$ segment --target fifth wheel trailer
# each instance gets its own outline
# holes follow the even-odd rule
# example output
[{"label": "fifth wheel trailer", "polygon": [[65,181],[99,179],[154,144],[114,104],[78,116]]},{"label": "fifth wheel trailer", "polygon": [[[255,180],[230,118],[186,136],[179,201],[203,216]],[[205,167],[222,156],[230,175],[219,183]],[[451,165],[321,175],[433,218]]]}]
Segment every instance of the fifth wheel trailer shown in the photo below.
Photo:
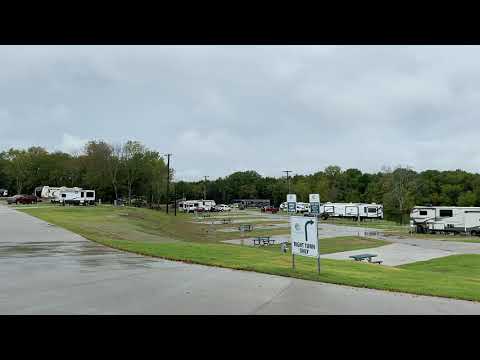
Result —
[{"label": "fifth wheel trailer", "polygon": [[410,224],[412,231],[420,233],[463,233],[470,234],[474,236],[480,236],[480,207],[458,207],[436,206],[415,206],[410,213]]},{"label": "fifth wheel trailer", "polygon": [[60,192],[56,201],[64,205],[66,204],[81,205],[95,205],[95,191],[93,190],[78,189],[72,188],[74,189],[64,189],[60,190]]},{"label": "fifth wheel trailer", "polygon": [[193,213],[199,209],[203,209],[203,211],[211,211],[214,206],[215,208],[216,204],[214,200],[205,200],[201,199],[203,200],[187,200],[179,202],[177,205],[181,211],[189,213]]},{"label": "fifth wheel trailer", "polygon": [[321,217],[325,218],[330,217],[340,217],[345,218],[360,219],[362,220],[367,218],[372,219],[383,219],[384,216],[383,211],[383,205],[374,203],[332,203],[328,202],[320,205],[320,213]]}]

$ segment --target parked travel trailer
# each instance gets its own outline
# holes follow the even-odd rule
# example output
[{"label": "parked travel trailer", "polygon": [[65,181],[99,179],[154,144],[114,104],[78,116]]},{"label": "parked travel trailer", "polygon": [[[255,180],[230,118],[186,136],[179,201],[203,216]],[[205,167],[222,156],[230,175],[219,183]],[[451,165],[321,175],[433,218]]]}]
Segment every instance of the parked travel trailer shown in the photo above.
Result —
[{"label": "parked travel trailer", "polygon": [[[54,203],[57,198],[58,198],[61,190],[64,189],[70,189],[66,187],[55,187],[45,186],[41,186],[36,188],[35,187],[34,195],[41,198],[53,200]],[[81,188],[76,187],[74,188],[70,188],[72,189],[76,189],[80,190]]]},{"label": "parked travel trailer", "polygon": [[59,195],[56,201],[64,205],[66,204],[83,205],[95,205],[95,190],[88,190],[77,188],[62,188],[59,193]]},{"label": "parked travel trailer", "polygon": [[480,236],[480,207],[458,207],[436,206],[415,206],[410,213],[410,224],[412,231],[420,233],[466,233],[475,236]]},{"label": "parked travel trailer", "polygon": [[239,206],[243,206],[245,208],[252,207],[261,208],[266,206],[270,206],[270,200],[268,199],[233,199],[232,202],[234,204],[239,204]]},{"label": "parked travel trailer", "polygon": [[320,205],[320,213],[323,218],[332,217],[338,217],[347,218],[358,219],[362,220],[368,218],[383,219],[383,205],[374,203],[369,204],[365,203],[332,203],[328,202]]},{"label": "parked travel trailer", "polygon": [[[296,207],[296,212],[298,213],[302,213],[309,212],[310,210],[310,203],[297,202]],[[288,211],[288,209],[287,202],[284,202],[280,204],[279,208],[283,211]]]},{"label": "parked travel trailer", "polygon": [[189,213],[191,213],[197,211],[211,211],[214,206],[215,208],[216,204],[214,200],[186,200],[178,203],[179,210]]}]

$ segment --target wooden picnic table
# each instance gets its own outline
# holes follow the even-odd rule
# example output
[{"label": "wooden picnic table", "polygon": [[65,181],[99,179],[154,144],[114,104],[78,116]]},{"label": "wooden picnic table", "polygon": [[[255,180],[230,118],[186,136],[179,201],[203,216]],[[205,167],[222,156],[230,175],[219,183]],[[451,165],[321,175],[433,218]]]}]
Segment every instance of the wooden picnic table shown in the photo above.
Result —
[{"label": "wooden picnic table", "polygon": [[256,244],[261,245],[268,245],[273,244],[275,243],[275,239],[271,239],[270,236],[258,236],[260,237],[256,237],[253,239],[254,245],[255,246]]},{"label": "wooden picnic table", "polygon": [[378,255],[372,254],[360,254],[358,255],[354,255],[348,256],[351,258],[356,261],[361,261],[366,259],[369,261],[367,262],[372,262],[372,258]]},{"label": "wooden picnic table", "polygon": [[239,231],[252,231],[253,229],[253,225],[251,224],[240,224],[239,227]]},{"label": "wooden picnic table", "polygon": [[[375,254],[371,254],[365,253],[367,254],[362,254],[349,256],[349,258],[352,258],[356,261],[361,261],[367,259],[368,262],[372,262],[372,258],[378,256]],[[374,263],[382,263],[382,261],[374,261]]]}]

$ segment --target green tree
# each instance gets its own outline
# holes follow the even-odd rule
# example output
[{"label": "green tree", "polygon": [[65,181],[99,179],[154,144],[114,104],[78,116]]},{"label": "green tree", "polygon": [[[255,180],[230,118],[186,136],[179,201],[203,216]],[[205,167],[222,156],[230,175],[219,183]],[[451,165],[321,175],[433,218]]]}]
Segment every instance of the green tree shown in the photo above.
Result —
[{"label": "green tree", "polygon": [[477,198],[475,193],[472,191],[466,191],[468,192],[461,193],[458,198],[458,206],[475,206],[477,202]]},{"label": "green tree", "polygon": [[132,189],[137,180],[139,179],[141,170],[142,163],[144,159],[146,149],[144,145],[137,141],[128,141],[123,145],[122,152],[122,164],[125,170],[125,178],[128,191],[128,199],[130,205],[131,203]]}]

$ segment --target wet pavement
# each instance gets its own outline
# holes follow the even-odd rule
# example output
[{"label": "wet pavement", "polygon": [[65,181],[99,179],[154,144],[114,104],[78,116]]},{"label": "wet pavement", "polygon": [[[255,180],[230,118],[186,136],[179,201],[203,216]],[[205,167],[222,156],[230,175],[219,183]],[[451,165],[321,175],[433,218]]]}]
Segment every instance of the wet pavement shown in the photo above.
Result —
[{"label": "wet pavement", "polygon": [[471,302],[387,292],[306,281],[263,274],[174,262],[131,254],[111,249],[89,241],[77,235],[0,204],[0,314],[480,314],[480,304]]}]

